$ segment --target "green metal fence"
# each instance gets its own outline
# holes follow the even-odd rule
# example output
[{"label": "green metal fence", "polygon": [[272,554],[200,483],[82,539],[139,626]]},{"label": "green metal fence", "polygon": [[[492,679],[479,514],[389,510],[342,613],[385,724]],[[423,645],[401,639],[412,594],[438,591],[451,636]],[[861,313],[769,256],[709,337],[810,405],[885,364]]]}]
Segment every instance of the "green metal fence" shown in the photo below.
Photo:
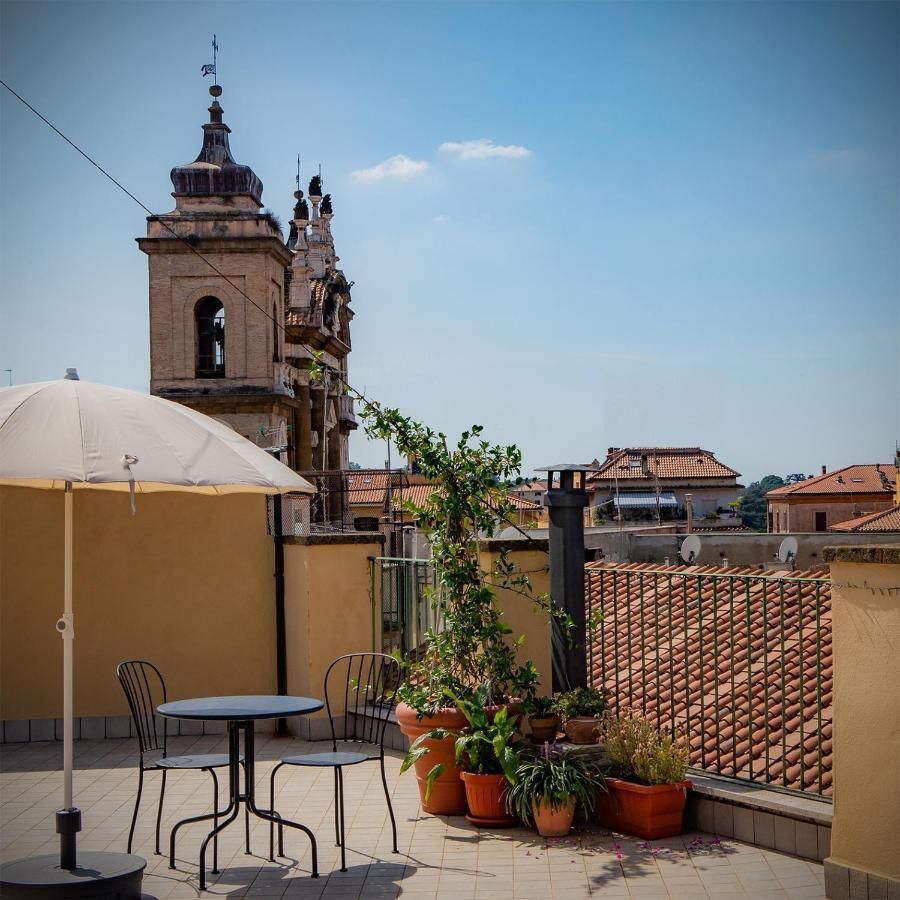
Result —
[{"label": "green metal fence", "polygon": [[692,766],[726,776],[827,798],[831,793],[832,716],[831,585],[825,571],[763,575],[756,569],[732,573],[667,570],[652,566],[592,564],[586,570],[587,618],[603,616],[588,642],[588,665],[590,682],[608,689],[613,709],[636,708],[648,715],[659,727],[684,734],[688,739]]},{"label": "green metal fence", "polygon": [[434,570],[430,560],[386,557],[370,557],[371,586],[370,593],[372,612],[372,639],[373,649],[388,653],[398,650],[405,656],[415,657],[423,647],[426,631],[430,629],[437,630],[441,625],[435,609],[434,598],[437,588]]}]

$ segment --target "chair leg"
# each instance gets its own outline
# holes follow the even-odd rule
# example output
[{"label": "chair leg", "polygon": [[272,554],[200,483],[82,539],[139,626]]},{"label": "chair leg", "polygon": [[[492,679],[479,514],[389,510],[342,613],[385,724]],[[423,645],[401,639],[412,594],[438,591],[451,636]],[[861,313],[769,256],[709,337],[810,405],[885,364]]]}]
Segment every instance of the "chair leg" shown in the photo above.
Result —
[{"label": "chair leg", "polygon": [[[212,778],[214,794],[214,828],[218,827],[218,818],[219,812],[218,801],[219,797],[218,780],[214,769],[208,769]],[[213,857],[212,874],[219,874],[217,862],[217,843],[218,837],[215,833],[213,840]]]},{"label": "chair leg", "polygon": [[345,823],[344,800],[342,770],[339,765],[336,769],[338,778],[340,818],[340,837],[341,859],[341,871],[346,873],[345,844]]},{"label": "chair leg", "polygon": [[335,846],[340,846],[339,819],[339,767],[334,767],[334,814],[335,836]]},{"label": "chair leg", "polygon": [[[245,802],[245,855],[251,855],[250,839],[249,806]],[[249,796],[251,792],[250,787],[247,782],[247,769],[245,761],[241,760],[241,765],[244,769],[245,793]]]},{"label": "chair leg", "polygon": [[393,836],[393,852],[398,854],[398,844],[396,823],[391,801],[390,794],[387,783],[384,762],[383,754],[380,759],[381,775],[382,783],[391,821]]},{"label": "chair leg", "polygon": [[[128,839],[127,852],[130,854],[132,850],[133,837],[141,799],[143,785],[144,771],[143,767],[139,765],[139,782],[133,815]],[[157,839],[157,853],[158,851],[158,837]]]},{"label": "chair leg", "polygon": [[162,769],[161,785],[156,824],[156,846],[155,853],[161,856],[160,843],[160,831],[166,781],[167,769]]}]

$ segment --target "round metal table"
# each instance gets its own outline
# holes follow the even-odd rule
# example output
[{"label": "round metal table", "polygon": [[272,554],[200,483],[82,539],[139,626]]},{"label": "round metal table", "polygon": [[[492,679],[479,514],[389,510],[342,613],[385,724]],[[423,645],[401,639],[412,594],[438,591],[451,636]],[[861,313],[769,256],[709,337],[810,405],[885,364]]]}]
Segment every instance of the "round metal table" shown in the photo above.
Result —
[{"label": "round metal table", "polygon": [[[206,889],[205,866],[206,849],[211,839],[238,818],[241,803],[258,818],[303,830],[311,840],[312,877],[318,877],[316,841],[312,831],[302,824],[278,816],[273,810],[258,809],[255,802],[255,772],[254,723],[258,720],[283,718],[313,713],[323,708],[323,702],[315,698],[269,695],[250,695],[199,698],[167,702],[157,707],[158,715],[170,718],[191,720],[228,721],[229,781],[229,806],[217,817],[225,817],[207,836],[201,845],[199,865],[199,884],[201,891]],[[170,868],[175,868],[175,843],[177,831],[185,824],[216,819],[218,814],[213,813],[184,818],[174,826],[170,838]],[[241,791],[240,775],[241,763],[241,733],[243,737],[244,790]]]}]

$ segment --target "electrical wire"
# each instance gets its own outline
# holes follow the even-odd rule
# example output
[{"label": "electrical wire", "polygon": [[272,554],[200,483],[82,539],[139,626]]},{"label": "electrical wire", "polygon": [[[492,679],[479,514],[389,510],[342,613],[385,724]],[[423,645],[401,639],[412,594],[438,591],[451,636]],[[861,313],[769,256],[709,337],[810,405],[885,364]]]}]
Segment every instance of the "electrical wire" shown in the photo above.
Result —
[{"label": "electrical wire", "polygon": [[199,251],[185,238],[180,235],[157,214],[153,213],[147,206],[42,114],[4,81],[0,78],[0,84],[93,166],[146,212],[158,221],[171,235],[182,243],[258,310],[284,333],[286,333],[285,326],[270,314]]}]

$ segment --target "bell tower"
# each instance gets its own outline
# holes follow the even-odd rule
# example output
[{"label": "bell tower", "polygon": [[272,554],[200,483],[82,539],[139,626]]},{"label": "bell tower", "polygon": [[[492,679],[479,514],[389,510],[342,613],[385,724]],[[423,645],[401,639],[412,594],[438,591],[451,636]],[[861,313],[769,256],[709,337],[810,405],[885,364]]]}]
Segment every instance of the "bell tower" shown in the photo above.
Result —
[{"label": "bell tower", "polygon": [[[209,88],[212,98],[200,153],[193,162],[171,169],[175,209],[164,215],[147,217],[147,236],[138,239],[139,248],[148,255],[151,362],[151,392],[219,418],[256,443],[267,448],[289,445],[288,431],[296,418],[295,375],[284,361],[285,269],[291,266],[293,255],[285,244],[276,218],[261,210],[263,184],[250,167],[235,162],[229,144],[230,128],[224,123],[220,85]],[[288,455],[280,456],[286,462],[297,465]]]}]

